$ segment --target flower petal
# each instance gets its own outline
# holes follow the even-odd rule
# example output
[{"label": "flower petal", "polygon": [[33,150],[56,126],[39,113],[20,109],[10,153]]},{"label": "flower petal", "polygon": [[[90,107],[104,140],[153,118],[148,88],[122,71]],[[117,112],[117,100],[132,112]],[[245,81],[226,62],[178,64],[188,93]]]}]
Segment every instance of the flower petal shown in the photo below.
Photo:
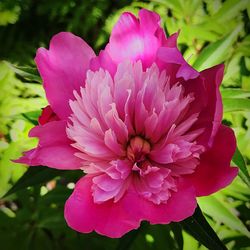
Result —
[{"label": "flower petal", "polygon": [[90,61],[95,55],[92,49],[80,38],[68,32],[62,32],[52,37],[49,50],[42,48],[38,49],[35,61],[42,78],[47,98],[52,108],[61,119],[66,119],[71,113],[71,111],[68,103],[71,98],[73,99],[73,90],[79,90],[80,86],[84,85],[86,71],[88,70]]},{"label": "flower petal", "polygon": [[81,166],[81,160],[75,156],[76,150],[70,146],[71,141],[67,138],[65,130],[66,130],[66,121],[53,121],[41,126],[37,126],[32,129],[29,134],[30,137],[39,137],[39,143],[37,148],[24,152],[24,156],[14,161],[20,163],[27,164],[31,166],[44,165],[52,168],[61,169],[79,169]]},{"label": "flower petal", "polygon": [[189,177],[191,182],[196,189],[197,196],[206,196],[211,194],[225,187],[230,184],[237,175],[238,171],[238,167],[230,167],[230,162],[235,151],[236,147],[236,142],[233,130],[223,125],[221,125],[215,138],[212,148],[201,155],[200,163],[197,167],[196,171]]},{"label": "flower petal", "polygon": [[136,204],[136,200],[132,197],[126,196],[126,199],[123,198],[116,203],[111,200],[100,204],[93,203],[93,197],[91,193],[92,180],[91,177],[85,176],[78,181],[74,190],[74,191],[67,201],[65,205],[65,218],[69,226],[75,230],[84,233],[88,233],[94,230],[100,234],[105,235],[112,238],[116,238],[120,237],[126,233],[131,230],[139,227],[140,223],[139,221],[135,219],[133,210],[131,207],[132,204]]},{"label": "flower petal", "polygon": [[179,65],[179,67],[176,73],[176,78],[181,78],[181,77],[186,81],[190,79],[194,79],[198,77],[199,76],[199,72],[198,72],[194,69],[186,62],[181,53],[175,45],[177,37],[178,37],[178,33],[176,33],[167,39],[170,41],[167,44],[167,46],[161,47],[157,52],[157,58],[159,58],[161,62],[168,64],[175,64]]},{"label": "flower petal", "polygon": [[51,121],[54,121],[59,120],[59,119],[55,113],[53,111],[49,105],[45,107],[44,107],[41,114],[38,119],[39,125],[43,125]]},{"label": "flower petal", "polygon": [[166,38],[163,30],[160,26],[160,19],[159,15],[146,9],[142,9],[139,13],[139,20],[132,14],[127,12],[122,14],[112,31],[109,43],[105,49],[115,63],[117,64],[127,59],[133,61],[133,62],[139,59],[142,61],[144,69],[149,66],[155,61],[156,52],[161,45],[165,42]]},{"label": "flower petal", "polygon": [[93,58],[92,59],[90,63],[90,69],[93,71],[97,71],[101,68],[106,70],[109,72],[111,76],[114,76],[116,72],[116,63],[112,60],[110,56],[106,50],[101,50],[98,56]]},{"label": "flower petal", "polygon": [[171,222],[178,222],[190,216],[194,213],[197,204],[195,196],[195,189],[186,182],[180,179],[177,185],[177,192],[172,192],[171,196],[165,204],[164,203],[157,205],[148,200],[145,200],[140,197],[135,206],[139,207],[138,216],[143,216],[139,214],[144,214],[142,219],[148,221],[152,224],[167,224]]},{"label": "flower petal", "polygon": [[100,204],[94,204],[91,192],[92,181],[90,177],[85,176],[78,181],[74,191],[66,203],[65,208],[65,218],[69,226],[75,230],[84,233],[88,233],[94,230],[100,234],[113,238],[117,238],[122,236],[130,230],[138,228],[142,220],[148,220],[152,224],[161,223],[159,224],[169,223],[172,221],[180,221],[192,215],[196,207],[195,191],[192,187],[180,182],[178,189],[178,191],[173,193],[172,196],[166,204],[157,205],[143,198],[134,190],[129,190],[119,201],[115,203],[111,200]]},{"label": "flower petal", "polygon": [[198,119],[198,125],[205,121],[207,125],[206,126],[206,130],[200,139],[200,141],[204,140],[208,141],[208,145],[211,146],[213,142],[215,136],[221,125],[222,118],[223,114],[223,108],[221,95],[219,89],[221,83],[223,78],[224,69],[224,65],[221,64],[205,70],[201,72],[201,76],[204,80],[204,84],[206,91],[207,101],[207,105],[205,109],[201,113]]},{"label": "flower petal", "polygon": [[192,116],[198,114],[197,119],[190,129],[190,131],[196,131],[203,130],[200,136],[198,136],[196,140],[198,144],[205,146],[207,148],[211,147],[214,138],[221,124],[222,117],[223,111],[221,96],[219,89],[221,82],[223,77],[224,65],[221,64],[205,70],[201,72],[199,77],[195,79],[191,79],[187,81],[181,83],[185,90],[185,95],[189,94],[193,95],[194,101],[190,105],[189,110],[185,114],[182,120],[184,124],[186,120]]}]

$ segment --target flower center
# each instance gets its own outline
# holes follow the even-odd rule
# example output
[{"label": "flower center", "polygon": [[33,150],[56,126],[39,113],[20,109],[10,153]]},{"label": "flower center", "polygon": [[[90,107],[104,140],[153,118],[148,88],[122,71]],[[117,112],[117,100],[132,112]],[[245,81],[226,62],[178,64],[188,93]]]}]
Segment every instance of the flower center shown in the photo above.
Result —
[{"label": "flower center", "polygon": [[147,154],[150,152],[151,148],[150,143],[146,140],[140,137],[141,136],[136,136],[131,139],[130,139],[129,143],[127,147],[127,158],[133,162],[139,162],[145,160]]}]

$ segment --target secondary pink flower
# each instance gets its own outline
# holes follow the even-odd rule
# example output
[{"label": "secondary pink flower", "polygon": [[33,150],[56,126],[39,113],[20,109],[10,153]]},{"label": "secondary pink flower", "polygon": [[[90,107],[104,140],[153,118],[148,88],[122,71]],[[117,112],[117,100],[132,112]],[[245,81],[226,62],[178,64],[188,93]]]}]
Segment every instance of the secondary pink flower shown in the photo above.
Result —
[{"label": "secondary pink flower", "polygon": [[230,184],[237,174],[237,168],[230,166],[230,161],[235,150],[235,138],[232,130],[222,125],[222,104],[219,88],[223,75],[223,65],[219,65],[201,72],[194,70],[183,58],[176,45],[177,33],[167,38],[159,24],[160,20],[158,14],[145,10],[140,10],[138,19],[130,13],[122,14],[111,35],[108,45],[97,57],[91,48],[80,38],[70,33],[59,33],[52,38],[49,50],[42,48],[38,50],[35,60],[41,75],[49,104],[43,112],[39,120],[40,124],[30,131],[30,136],[39,138],[38,147],[27,152],[17,161],[31,165],[43,165],[59,169],[81,169],[87,174],[77,182],[74,192],[67,201],[65,207],[65,217],[69,226],[78,231],[86,233],[94,230],[99,233],[111,237],[119,237],[131,230],[139,227],[141,221],[146,220],[152,224],[178,222],[192,215],[196,207],[196,197],[210,194]]}]

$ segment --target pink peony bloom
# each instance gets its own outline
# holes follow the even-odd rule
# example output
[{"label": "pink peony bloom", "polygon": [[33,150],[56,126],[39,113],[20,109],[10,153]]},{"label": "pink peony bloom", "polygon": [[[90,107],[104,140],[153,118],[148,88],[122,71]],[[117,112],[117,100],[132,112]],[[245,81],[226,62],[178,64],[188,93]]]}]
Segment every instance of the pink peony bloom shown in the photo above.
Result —
[{"label": "pink peony bloom", "polygon": [[38,147],[27,152],[18,161],[32,166],[41,165],[59,169],[82,169],[86,175],[78,181],[72,194],[67,201],[65,207],[65,218],[69,226],[77,231],[85,233],[93,231],[111,237],[120,237],[129,231],[139,227],[141,221],[146,220],[152,224],[178,222],[192,215],[196,207],[196,197],[211,194],[230,184],[237,174],[238,169],[229,165],[235,149],[235,136],[231,129],[221,124],[222,116],[222,104],[219,86],[222,80],[224,67],[219,65],[198,73],[185,61],[177,47],[177,32],[167,39],[160,25],[160,17],[155,13],[144,9],[139,11],[139,19],[130,13],[123,13],[112,32],[108,45],[97,57],[92,49],[80,38],[68,32],[59,33],[52,38],[49,49],[39,48],[35,60],[42,78],[45,91],[50,106],[45,109],[39,119],[40,125],[33,128],[30,132],[30,136],[39,138]]}]

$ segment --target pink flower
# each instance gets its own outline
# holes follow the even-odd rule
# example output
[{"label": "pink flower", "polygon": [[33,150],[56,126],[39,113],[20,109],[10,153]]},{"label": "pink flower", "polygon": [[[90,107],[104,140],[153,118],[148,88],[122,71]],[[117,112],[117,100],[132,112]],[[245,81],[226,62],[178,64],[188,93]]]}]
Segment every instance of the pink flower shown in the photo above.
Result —
[{"label": "pink flower", "polygon": [[223,75],[223,65],[219,65],[201,72],[196,72],[183,58],[176,45],[177,33],[167,38],[159,24],[160,19],[157,14],[144,9],[139,12],[139,19],[130,13],[122,14],[111,35],[108,45],[97,57],[92,49],[80,38],[70,33],[59,33],[52,38],[49,50],[42,48],[38,50],[35,60],[42,78],[45,91],[50,106],[45,109],[39,120],[41,124],[30,131],[30,136],[39,138],[38,147],[27,152],[18,161],[32,166],[41,165],[59,169],[82,169],[86,175],[77,182],[74,192],[67,201],[65,207],[65,218],[69,226],[77,231],[87,233],[94,230],[100,234],[112,237],[120,237],[130,230],[138,228],[142,220],[148,221],[152,224],[178,222],[192,215],[196,207],[196,197],[210,194],[230,184],[237,174],[237,168],[230,167],[230,161],[235,150],[235,138],[232,130],[221,124],[222,116],[222,104],[219,88]]}]

